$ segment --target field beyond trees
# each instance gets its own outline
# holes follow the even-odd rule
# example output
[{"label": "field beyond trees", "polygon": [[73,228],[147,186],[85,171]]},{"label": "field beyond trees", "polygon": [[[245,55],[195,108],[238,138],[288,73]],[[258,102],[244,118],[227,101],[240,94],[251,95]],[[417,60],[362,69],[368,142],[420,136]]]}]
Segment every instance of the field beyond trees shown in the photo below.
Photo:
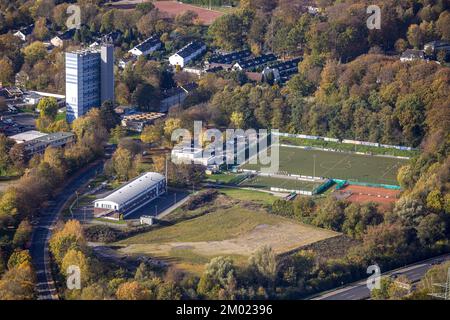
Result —
[{"label": "field beyond trees", "polygon": [[283,253],[322,240],[337,236],[339,233],[302,224],[286,218],[270,214],[260,208],[250,208],[243,203],[224,207],[220,205],[210,212],[192,219],[183,221],[170,226],[138,235],[116,243],[122,247],[119,251],[126,254],[142,254],[149,255],[171,262],[180,268],[193,272],[201,271],[204,263],[209,261],[212,257],[224,255],[234,257],[237,264],[245,264],[248,258],[259,248],[266,245],[271,247],[278,254]]}]

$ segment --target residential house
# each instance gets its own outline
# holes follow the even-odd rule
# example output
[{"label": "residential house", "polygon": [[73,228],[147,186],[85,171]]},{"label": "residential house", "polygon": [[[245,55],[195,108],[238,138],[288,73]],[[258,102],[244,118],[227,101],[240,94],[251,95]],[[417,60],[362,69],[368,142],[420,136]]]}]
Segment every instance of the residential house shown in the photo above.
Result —
[{"label": "residential house", "polygon": [[130,50],[128,52],[134,55],[134,56],[138,57],[142,55],[147,55],[161,48],[162,44],[158,36],[153,36],[149,38],[148,38]]},{"label": "residential house", "polygon": [[444,52],[444,59],[449,62],[450,56],[450,42],[444,41],[433,41],[424,45],[424,52],[428,55],[430,55],[432,59],[437,59],[440,52]]},{"label": "residential house", "polygon": [[423,50],[408,49],[404,51],[400,58],[400,61],[403,62],[408,62],[418,60],[424,60],[425,58],[425,54]]},{"label": "residential house", "polygon": [[233,65],[232,69],[241,71],[244,70],[249,70],[258,68],[267,64],[270,62],[277,60],[277,57],[273,54],[265,54],[254,58],[248,59],[237,62]]},{"label": "residential house", "polygon": [[162,92],[162,99],[160,105],[160,112],[168,112],[169,109],[174,106],[181,105],[184,101],[190,92],[194,91],[198,86],[196,83],[191,83],[186,85],[173,88]]},{"label": "residential house", "polygon": [[264,69],[262,73],[265,79],[271,74],[273,76],[273,80],[276,82],[282,83],[286,81],[294,74],[298,72],[298,65],[302,58],[295,58],[285,61],[279,62],[273,65],[268,66]]},{"label": "residential house", "polygon": [[190,62],[206,51],[206,46],[203,42],[199,41],[193,41],[181,49],[173,55],[169,57],[170,64],[174,66],[178,66],[182,68]]},{"label": "residential house", "polygon": [[33,32],[34,28],[34,24],[30,24],[30,25],[20,28],[18,31],[14,32],[14,34],[13,35],[19,38],[23,41],[27,41]]},{"label": "residential house", "polygon": [[57,36],[53,37],[50,41],[51,44],[56,47],[63,47],[68,41],[72,40],[73,37],[75,33],[75,29],[70,29],[66,31],[58,34]]},{"label": "residential house", "polygon": [[137,59],[135,55],[130,55],[130,56],[119,59],[118,63],[118,67],[122,69],[126,69],[124,68],[130,63],[134,63]]},{"label": "residential house", "polygon": [[226,70],[231,69],[236,62],[249,58],[251,55],[251,51],[249,50],[244,50],[240,51],[237,51],[222,55],[217,55],[212,57],[208,60],[206,64],[209,70],[211,68],[221,67]]}]

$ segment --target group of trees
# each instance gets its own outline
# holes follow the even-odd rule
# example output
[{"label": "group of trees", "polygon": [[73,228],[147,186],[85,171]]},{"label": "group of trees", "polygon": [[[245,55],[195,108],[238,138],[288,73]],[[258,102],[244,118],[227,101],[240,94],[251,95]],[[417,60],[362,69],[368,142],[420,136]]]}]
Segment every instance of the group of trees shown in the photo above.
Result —
[{"label": "group of trees", "polygon": [[[333,60],[316,59],[308,55],[300,64],[299,73],[292,78],[283,89],[275,86],[246,84],[242,85],[232,80],[221,79],[219,75],[207,75],[200,79],[200,87],[185,100],[185,110],[172,110],[172,116],[181,120],[182,128],[191,128],[194,120],[201,120],[209,125],[217,127],[268,128],[275,128],[281,131],[378,142],[383,143],[418,147],[428,131],[448,129],[448,83],[449,69],[435,64],[423,62],[412,64],[404,64],[397,60],[378,54],[371,54],[362,56],[347,64],[341,64]],[[215,78],[217,82],[213,85],[209,82]]]},{"label": "group of trees", "polygon": [[[21,168],[25,173],[16,183],[1,194],[0,199],[0,235],[7,229],[15,230],[12,237],[5,235],[0,238],[0,277],[4,272],[0,285],[0,295],[9,298],[23,299],[34,297],[34,291],[29,288],[34,288],[32,268],[30,264],[9,263],[14,260],[18,253],[26,249],[31,233],[31,227],[29,220],[38,215],[45,203],[53,197],[55,191],[69,175],[103,154],[104,150],[104,144],[108,138],[108,130],[103,124],[102,110],[94,108],[84,116],[74,121],[73,130],[76,135],[76,142],[64,149],[48,147],[42,155],[35,155],[28,161],[22,159]],[[41,117],[52,117],[51,104],[43,103],[41,107]],[[8,144],[4,137],[0,137],[3,146]],[[8,269],[4,267],[8,261]],[[12,147],[9,153],[11,158],[11,153]]]},{"label": "group of trees", "polygon": [[[77,220],[70,220],[65,223],[61,223],[53,234],[50,240],[50,251],[54,260],[58,266],[59,274],[60,291],[66,299],[97,300],[109,299],[132,300],[161,299],[181,299],[181,290],[171,278],[170,273],[158,266],[143,262],[139,265],[134,274],[123,269],[117,269],[115,265],[109,266],[104,263],[100,263],[86,244],[86,240],[82,227]],[[66,288],[65,284],[67,276],[71,275],[71,267],[78,267],[80,271],[80,281],[81,289]]]},{"label": "group of trees", "polygon": [[240,2],[239,9],[233,13],[227,14],[219,18],[211,25],[209,32],[216,46],[229,50],[245,47],[250,48],[256,55],[262,51],[269,50],[281,55],[292,55],[303,52],[315,55],[324,55],[345,62],[367,52],[370,48],[379,47],[387,51],[396,49],[400,52],[409,47],[422,47],[425,42],[438,39],[449,40],[448,25],[450,17],[448,13],[448,2],[443,0],[437,1],[385,1],[379,5],[381,9],[381,29],[369,30],[365,24],[369,16],[366,12],[367,7],[373,3],[369,1],[324,1],[319,4],[320,11],[317,15],[309,13],[303,1],[299,0],[291,1],[249,0]]}]

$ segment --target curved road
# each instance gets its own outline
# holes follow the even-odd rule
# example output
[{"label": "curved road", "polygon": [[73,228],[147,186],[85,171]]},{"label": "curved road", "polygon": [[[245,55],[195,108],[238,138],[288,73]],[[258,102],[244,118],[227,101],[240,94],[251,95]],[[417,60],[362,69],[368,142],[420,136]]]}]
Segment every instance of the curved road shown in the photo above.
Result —
[{"label": "curved road", "polygon": [[53,226],[57,220],[59,214],[62,210],[65,204],[76,191],[96,175],[96,172],[102,169],[103,165],[103,160],[79,172],[72,178],[68,181],[66,185],[59,193],[45,210],[39,216],[37,225],[34,228],[30,250],[31,255],[34,268],[36,272],[37,280],[37,285],[38,299],[48,300],[53,299],[58,299],[58,297],[51,273],[48,249],[48,244]]},{"label": "curved road", "polygon": [[[347,286],[324,293],[311,299],[312,300],[364,300],[370,298],[370,292],[366,284],[366,279]],[[382,274],[382,276],[388,276],[395,274],[398,276],[403,275],[407,276],[412,283],[419,281],[431,267],[435,264],[450,260],[450,254],[447,254],[432,258],[406,266],[405,267],[390,271]]]}]

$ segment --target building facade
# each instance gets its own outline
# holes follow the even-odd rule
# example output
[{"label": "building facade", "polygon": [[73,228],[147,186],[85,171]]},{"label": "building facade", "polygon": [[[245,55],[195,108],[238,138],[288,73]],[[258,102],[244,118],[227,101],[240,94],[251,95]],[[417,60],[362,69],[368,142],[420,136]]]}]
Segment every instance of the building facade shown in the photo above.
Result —
[{"label": "building facade", "polygon": [[113,45],[103,45],[99,48],[90,48],[66,53],[66,91],[67,121],[70,123],[77,118],[83,115],[93,107],[99,107],[106,100],[114,101],[114,73],[113,68],[114,64]]},{"label": "building facade", "polygon": [[161,48],[162,44],[160,40],[157,36],[153,36],[149,38],[148,38],[144,41],[128,51],[130,53],[137,57],[141,56],[142,55],[147,55]]},{"label": "building facade", "polygon": [[169,57],[169,63],[174,66],[178,66],[182,68],[186,66],[187,64],[206,51],[206,46],[203,42],[197,41],[193,41],[181,49],[173,55]]},{"label": "building facade", "polygon": [[134,212],[163,194],[166,192],[166,177],[160,174],[153,172],[148,172],[141,175],[128,183],[117,189],[105,198],[94,201],[94,215],[98,217],[116,217],[121,215],[124,217]]},{"label": "building facade", "polygon": [[36,154],[44,154],[46,147],[52,147],[56,148],[69,146],[74,143],[75,139],[75,135],[70,132],[57,132],[48,134],[33,130],[14,135],[10,137],[13,140],[18,144],[22,144],[25,158],[30,158]]}]

